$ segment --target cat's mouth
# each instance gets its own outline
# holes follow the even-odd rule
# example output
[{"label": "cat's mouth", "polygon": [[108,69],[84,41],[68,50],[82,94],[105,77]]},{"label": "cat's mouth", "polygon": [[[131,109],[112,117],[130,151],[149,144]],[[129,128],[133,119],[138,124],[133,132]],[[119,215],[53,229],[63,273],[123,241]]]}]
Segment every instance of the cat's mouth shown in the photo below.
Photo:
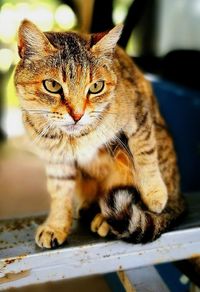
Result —
[{"label": "cat's mouth", "polygon": [[85,125],[77,124],[70,124],[68,125],[63,125],[61,126],[62,130],[68,134],[73,135],[79,134],[80,133],[85,129]]}]

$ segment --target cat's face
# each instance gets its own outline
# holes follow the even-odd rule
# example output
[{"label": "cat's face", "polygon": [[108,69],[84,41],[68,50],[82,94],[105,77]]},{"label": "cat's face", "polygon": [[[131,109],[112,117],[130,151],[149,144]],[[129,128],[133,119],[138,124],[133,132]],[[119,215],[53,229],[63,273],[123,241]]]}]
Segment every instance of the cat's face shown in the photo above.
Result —
[{"label": "cat's face", "polygon": [[119,38],[121,31],[121,27],[116,27],[107,34],[99,34],[81,37],[73,33],[43,33],[34,25],[28,21],[24,21],[19,30],[19,52],[21,60],[16,70],[15,77],[15,82],[22,108],[30,114],[35,116],[41,124],[47,125],[52,128],[57,128],[69,135],[79,136],[87,133],[96,128],[98,124],[109,111],[110,104],[115,95],[115,90],[117,82],[117,78],[113,70],[112,56],[116,43]]}]

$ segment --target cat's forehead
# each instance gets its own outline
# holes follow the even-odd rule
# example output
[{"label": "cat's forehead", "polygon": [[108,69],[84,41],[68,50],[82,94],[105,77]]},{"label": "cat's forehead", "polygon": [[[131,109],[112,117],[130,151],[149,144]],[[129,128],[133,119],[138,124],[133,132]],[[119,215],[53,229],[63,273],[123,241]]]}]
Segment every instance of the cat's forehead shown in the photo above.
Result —
[{"label": "cat's forehead", "polygon": [[47,37],[51,43],[54,47],[58,48],[62,58],[65,60],[70,59],[68,60],[75,59],[73,60],[79,63],[82,62],[87,62],[89,58],[88,44],[89,44],[88,40],[87,40],[75,33],[62,33],[56,32],[58,33],[51,32],[47,32],[49,33],[45,33]]},{"label": "cat's forehead", "polygon": [[89,40],[85,39],[77,34],[75,33],[58,33],[60,32],[54,33],[45,33],[51,44],[58,49],[58,53],[56,55],[56,61],[57,67],[62,69],[63,80],[65,83],[67,76],[71,79],[69,80],[79,81],[81,77],[83,78],[87,76],[90,67],[91,59],[90,53],[88,47],[89,49]]},{"label": "cat's forehead", "polygon": [[108,63],[106,59],[95,55],[91,50],[93,44],[93,40],[92,35],[87,35],[83,36],[75,33],[64,33],[56,32],[58,33],[50,32],[45,33],[51,44],[58,49],[58,52],[52,56],[53,62],[50,55],[49,62],[51,69],[53,65],[61,73],[63,82],[69,82],[73,88],[73,84],[81,83],[82,85],[85,83],[91,82],[91,80],[100,78],[105,70],[104,65]]}]

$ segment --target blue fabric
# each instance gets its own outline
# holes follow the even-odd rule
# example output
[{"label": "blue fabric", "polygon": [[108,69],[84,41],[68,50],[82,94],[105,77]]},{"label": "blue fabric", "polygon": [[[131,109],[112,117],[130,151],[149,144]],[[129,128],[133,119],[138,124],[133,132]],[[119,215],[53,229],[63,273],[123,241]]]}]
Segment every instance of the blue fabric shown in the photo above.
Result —
[{"label": "blue fabric", "polygon": [[185,284],[181,283],[180,280],[181,276],[183,275],[173,264],[169,263],[165,263],[165,264],[156,265],[155,267],[159,273],[165,283],[168,287],[171,292],[188,292],[190,283],[189,282]]},{"label": "blue fabric", "polygon": [[111,291],[116,292],[125,292],[125,290],[119,279],[118,275],[114,272],[113,273],[109,273],[104,275],[104,277],[108,285],[111,290]]},{"label": "blue fabric", "polygon": [[159,103],[161,112],[166,120],[175,143],[175,147],[178,155],[178,162],[180,169],[182,191],[193,191],[200,190],[200,91],[194,91],[164,80],[153,81],[153,87]]}]

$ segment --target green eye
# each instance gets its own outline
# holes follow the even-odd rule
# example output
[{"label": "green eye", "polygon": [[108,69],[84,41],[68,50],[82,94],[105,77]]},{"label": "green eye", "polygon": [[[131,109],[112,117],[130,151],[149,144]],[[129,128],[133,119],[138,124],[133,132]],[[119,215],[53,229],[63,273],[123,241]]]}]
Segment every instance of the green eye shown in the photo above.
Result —
[{"label": "green eye", "polygon": [[104,81],[100,80],[101,81],[98,81],[92,84],[89,89],[88,93],[91,94],[97,94],[101,92],[104,88]]},{"label": "green eye", "polygon": [[54,80],[50,80],[50,79],[48,80],[44,80],[43,83],[44,88],[48,91],[52,93],[58,93],[62,90],[62,86],[56,81]]}]

